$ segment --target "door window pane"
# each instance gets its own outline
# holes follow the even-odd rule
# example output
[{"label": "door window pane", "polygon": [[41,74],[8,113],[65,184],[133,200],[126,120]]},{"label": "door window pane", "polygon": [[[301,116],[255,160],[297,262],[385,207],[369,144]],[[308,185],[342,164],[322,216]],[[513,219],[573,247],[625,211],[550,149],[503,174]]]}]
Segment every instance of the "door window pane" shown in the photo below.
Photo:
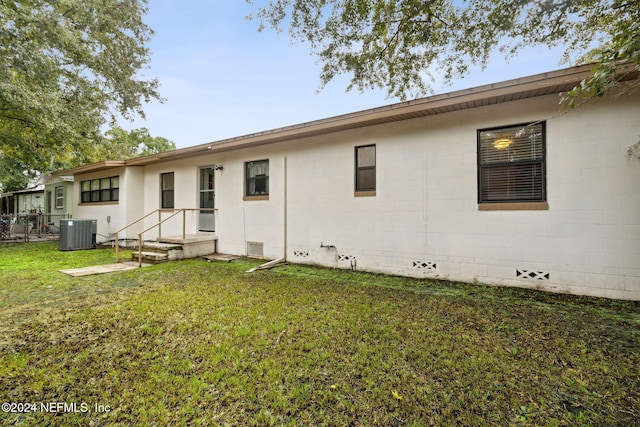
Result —
[{"label": "door window pane", "polygon": [[169,173],[165,173],[161,174],[161,208],[174,208],[174,173],[173,172]]}]

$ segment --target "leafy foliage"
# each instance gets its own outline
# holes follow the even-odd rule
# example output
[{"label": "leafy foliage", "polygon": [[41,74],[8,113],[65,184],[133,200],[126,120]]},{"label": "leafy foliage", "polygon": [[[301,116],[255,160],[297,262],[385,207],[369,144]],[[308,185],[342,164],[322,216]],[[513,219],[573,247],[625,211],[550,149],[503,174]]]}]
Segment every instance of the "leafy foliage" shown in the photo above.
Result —
[{"label": "leafy foliage", "polygon": [[[143,128],[126,131],[116,126],[106,132],[104,136],[100,135],[96,136],[96,143],[86,146],[82,154],[77,156],[78,163],[90,163],[108,160],[124,160],[137,157],[155,154],[176,149],[175,143],[163,137],[152,137],[147,128]],[[0,154],[0,191],[5,192],[20,190],[27,188],[28,184],[40,175],[40,171],[30,169],[30,165],[17,158],[8,157]]]},{"label": "leafy foliage", "polygon": [[29,169],[25,164],[17,160],[0,155],[0,191],[4,192],[8,192],[25,189],[32,180],[37,177],[37,172]]},{"label": "leafy foliage", "polygon": [[442,76],[446,84],[467,73],[472,65],[486,67],[492,53],[497,51],[509,58],[531,45],[567,46],[563,61],[570,62],[573,57],[583,55],[580,61],[596,60],[600,66],[593,76],[576,89],[572,96],[593,96],[616,84],[616,75],[612,72],[619,61],[628,61],[637,72],[640,68],[640,5],[638,0],[571,0],[559,1],[493,0],[321,0],[270,0],[267,5],[259,7],[251,18],[259,20],[261,29],[272,27],[280,31],[287,25],[292,39],[308,43],[322,64],[321,85],[325,85],[339,74],[351,74],[351,81],[347,89],[363,90],[378,87],[387,90],[389,96],[403,99],[431,92],[431,85],[436,74]]},{"label": "leafy foliage", "polygon": [[95,145],[101,143],[100,128],[110,120],[113,124],[118,115],[129,118],[137,114],[143,116],[142,103],[159,98],[157,80],[144,80],[137,75],[149,61],[146,45],[153,31],[141,20],[146,11],[146,0],[18,0],[0,2],[0,149],[3,157],[18,161],[32,169],[45,171],[77,165],[86,159]]},{"label": "leafy foliage", "polygon": [[94,162],[106,160],[124,160],[136,157],[155,154],[166,151],[177,149],[174,142],[163,137],[155,137],[151,136],[147,128],[143,128],[126,131],[119,127],[115,127],[106,132],[104,143],[95,146],[91,156]]}]

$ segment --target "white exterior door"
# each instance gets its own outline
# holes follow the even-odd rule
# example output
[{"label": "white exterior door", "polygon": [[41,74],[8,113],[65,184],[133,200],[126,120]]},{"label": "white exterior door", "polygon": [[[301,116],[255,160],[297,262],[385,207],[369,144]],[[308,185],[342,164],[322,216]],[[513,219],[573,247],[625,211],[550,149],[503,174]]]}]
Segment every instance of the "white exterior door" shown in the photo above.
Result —
[{"label": "white exterior door", "polygon": [[[213,166],[208,166],[206,167],[201,167],[199,171],[199,208],[215,208],[215,191],[214,170]],[[199,211],[198,220],[198,231],[212,232],[215,231],[215,215],[213,211]]]}]

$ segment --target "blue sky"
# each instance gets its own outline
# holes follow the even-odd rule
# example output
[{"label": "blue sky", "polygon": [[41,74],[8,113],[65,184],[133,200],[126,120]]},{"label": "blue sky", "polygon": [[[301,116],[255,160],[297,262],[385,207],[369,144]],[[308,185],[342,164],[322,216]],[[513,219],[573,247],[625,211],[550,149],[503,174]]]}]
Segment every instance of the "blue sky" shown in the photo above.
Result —
[{"label": "blue sky", "polygon": [[[347,76],[332,82],[318,94],[320,66],[305,44],[292,44],[286,33],[278,34],[271,30],[257,33],[258,22],[245,19],[255,8],[242,0],[150,0],[146,23],[156,32],[149,46],[151,53],[151,68],[142,72],[145,77],[157,77],[161,84],[160,91],[166,102],[145,105],[146,119],[120,123],[126,129],[146,127],[153,136],[162,136],[174,141],[179,148],[200,144],[395,103],[397,99],[388,99],[383,91],[357,92],[344,92],[348,82]],[[497,55],[485,71],[474,70],[471,75],[446,88],[439,81],[434,84],[435,93],[442,93],[563,68],[559,63],[560,53],[543,47],[533,48],[507,63]]]}]

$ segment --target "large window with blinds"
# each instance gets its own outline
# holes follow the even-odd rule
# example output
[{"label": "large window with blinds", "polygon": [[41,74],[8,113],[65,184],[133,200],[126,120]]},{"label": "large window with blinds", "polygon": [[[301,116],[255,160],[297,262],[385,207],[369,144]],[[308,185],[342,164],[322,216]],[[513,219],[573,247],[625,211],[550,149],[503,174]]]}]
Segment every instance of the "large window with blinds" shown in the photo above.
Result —
[{"label": "large window with blinds", "polygon": [[545,122],[534,123],[498,128],[479,130],[477,135],[478,171],[478,203],[531,202],[546,202],[545,133]]}]

